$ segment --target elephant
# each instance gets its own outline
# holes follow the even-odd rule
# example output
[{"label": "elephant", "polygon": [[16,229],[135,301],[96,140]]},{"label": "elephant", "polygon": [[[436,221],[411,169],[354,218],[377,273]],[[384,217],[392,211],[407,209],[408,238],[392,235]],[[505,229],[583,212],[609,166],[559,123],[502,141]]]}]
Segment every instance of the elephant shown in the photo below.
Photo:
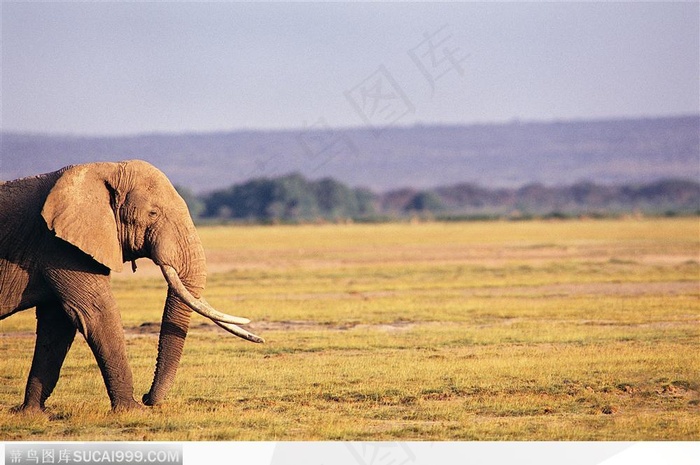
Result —
[{"label": "elephant", "polygon": [[206,281],[205,253],[186,204],[165,175],[153,165],[139,159],[119,162],[99,162],[68,166],[55,172],[0,183],[0,320],[22,310],[36,308],[36,341],[23,403],[16,409],[22,411],[42,411],[58,380],[61,367],[78,330],[83,335],[99,366],[113,412],[145,407],[134,399],[132,372],[128,362],[121,318],[110,285],[111,272],[119,272],[128,261],[136,272],[136,258],[148,257],[160,268],[168,287],[162,318],[154,376],[149,392],[142,396],[143,405],[151,406],[161,403],[173,384],[188,330],[192,311],[202,314],[232,334],[253,342],[265,341],[237,325],[246,325],[250,320],[218,312],[202,296]]}]

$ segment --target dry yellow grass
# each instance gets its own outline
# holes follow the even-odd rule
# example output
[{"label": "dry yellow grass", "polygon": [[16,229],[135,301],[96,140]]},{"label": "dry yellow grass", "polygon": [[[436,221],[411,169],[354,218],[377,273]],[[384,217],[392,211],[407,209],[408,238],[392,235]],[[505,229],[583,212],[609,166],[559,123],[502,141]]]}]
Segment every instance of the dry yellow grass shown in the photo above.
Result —
[{"label": "dry yellow grass", "polygon": [[[206,297],[222,310],[252,318],[251,327],[267,339],[265,346],[245,343],[195,317],[176,383],[165,406],[136,413],[112,415],[98,369],[84,342],[78,338],[67,360],[47,416],[16,416],[8,410],[20,402],[32,352],[34,319],[31,311],[0,322],[0,440],[54,439],[217,440],[255,439],[582,440],[700,439],[700,359],[700,224],[697,218],[677,219],[535,222],[503,222],[200,228],[211,271]],[[138,273],[114,276],[114,287],[122,312],[138,396],[147,390],[152,376],[157,340],[152,324],[159,321],[166,286],[156,270],[141,262]]]}]

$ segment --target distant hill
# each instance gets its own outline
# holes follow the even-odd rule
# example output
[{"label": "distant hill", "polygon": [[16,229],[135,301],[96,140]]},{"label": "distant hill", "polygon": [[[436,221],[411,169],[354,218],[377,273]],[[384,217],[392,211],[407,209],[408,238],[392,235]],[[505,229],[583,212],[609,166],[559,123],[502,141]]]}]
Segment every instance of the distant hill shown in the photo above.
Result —
[{"label": "distant hill", "polygon": [[349,186],[369,188],[378,193],[401,188],[426,189],[447,185],[472,184],[490,188],[513,188],[535,183],[551,186],[571,185],[585,181],[606,184],[645,183],[671,178],[700,179],[700,115],[661,118],[455,126],[416,126],[404,128],[288,131],[249,131],[197,134],[158,134],[123,137],[88,137],[1,133],[0,179],[5,180],[54,170],[69,164],[97,161],[141,158],[158,166],[177,184],[199,193],[220,189],[251,179],[297,173],[309,179],[333,178]]}]

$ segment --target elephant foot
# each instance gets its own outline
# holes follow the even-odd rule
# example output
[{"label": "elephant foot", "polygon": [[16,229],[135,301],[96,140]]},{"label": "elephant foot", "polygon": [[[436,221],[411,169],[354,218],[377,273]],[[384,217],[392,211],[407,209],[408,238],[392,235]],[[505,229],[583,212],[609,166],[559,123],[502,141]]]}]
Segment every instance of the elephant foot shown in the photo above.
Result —
[{"label": "elephant foot", "polygon": [[44,415],[45,413],[45,407],[41,405],[29,404],[21,404],[10,409],[10,412],[14,414],[29,415],[35,415],[39,414]]},{"label": "elephant foot", "polygon": [[124,412],[144,410],[145,408],[143,405],[137,402],[133,398],[128,400],[119,402],[112,406],[112,411],[116,413],[120,413]]},{"label": "elephant foot", "polygon": [[143,404],[150,407],[153,407],[161,404],[161,402],[159,401],[154,401],[149,393],[143,395],[142,400]]}]

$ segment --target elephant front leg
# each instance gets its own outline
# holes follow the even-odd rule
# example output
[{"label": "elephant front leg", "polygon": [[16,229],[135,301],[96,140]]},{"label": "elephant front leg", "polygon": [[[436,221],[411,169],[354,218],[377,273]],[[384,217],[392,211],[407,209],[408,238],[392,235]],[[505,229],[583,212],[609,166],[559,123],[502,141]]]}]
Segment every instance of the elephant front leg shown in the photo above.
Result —
[{"label": "elephant front leg", "polygon": [[26,387],[24,401],[20,409],[24,411],[44,410],[46,400],[51,394],[57,382],[62,365],[74,339],[76,328],[58,303],[39,305],[36,310],[37,322],[37,336],[33,359]]},{"label": "elephant front leg", "polygon": [[125,339],[120,316],[116,309],[116,305],[105,309],[85,322],[84,336],[95,357],[102,374],[112,406],[113,411],[121,411],[144,407],[133,398],[133,376],[127,359]]}]

